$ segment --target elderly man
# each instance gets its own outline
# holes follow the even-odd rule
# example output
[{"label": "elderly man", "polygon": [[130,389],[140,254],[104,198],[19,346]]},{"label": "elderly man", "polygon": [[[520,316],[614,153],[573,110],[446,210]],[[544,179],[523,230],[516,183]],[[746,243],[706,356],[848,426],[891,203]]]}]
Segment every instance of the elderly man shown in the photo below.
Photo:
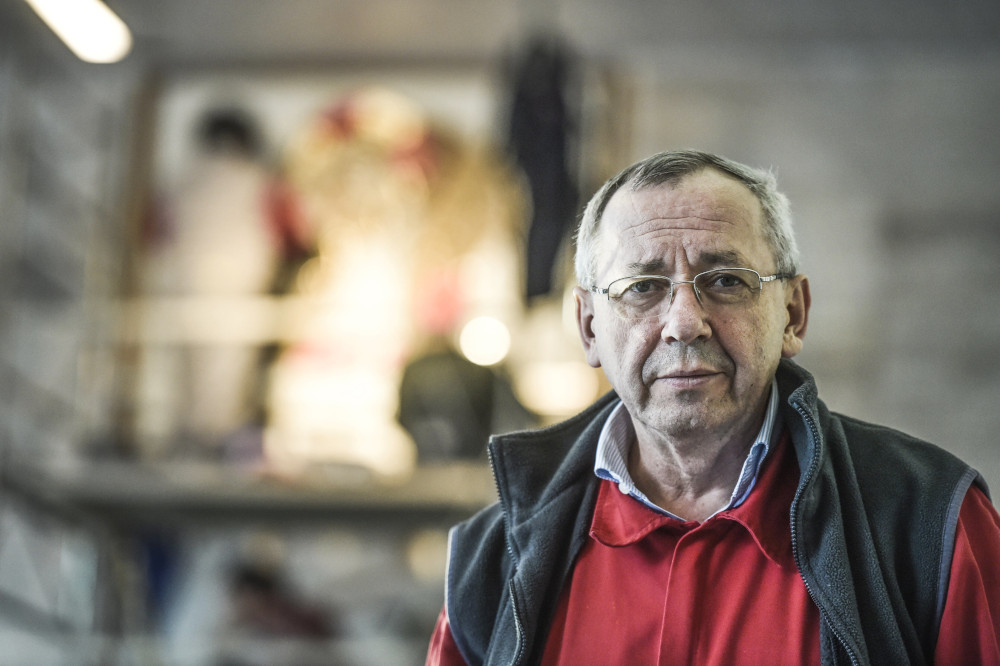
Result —
[{"label": "elderly man", "polygon": [[658,154],[629,167],[605,184],[587,206],[577,235],[577,321],[588,363],[603,369],[615,391],[567,422],[543,430],[493,437],[489,446],[500,501],[452,531],[445,603],[428,652],[427,664],[841,664],[1000,663],[1000,519],[977,472],[947,452],[905,434],[828,412],[809,373],[789,360],[802,349],[810,303],[809,280],[799,272],[787,203],[771,175],[711,154],[687,151]]}]

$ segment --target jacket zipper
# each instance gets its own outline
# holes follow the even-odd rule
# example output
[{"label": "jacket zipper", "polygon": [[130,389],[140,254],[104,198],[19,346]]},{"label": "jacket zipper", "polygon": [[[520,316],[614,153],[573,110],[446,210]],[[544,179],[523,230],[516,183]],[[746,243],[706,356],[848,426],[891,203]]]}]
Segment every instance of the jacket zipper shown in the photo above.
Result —
[{"label": "jacket zipper", "polygon": [[[792,516],[791,525],[793,556],[799,570],[800,576],[810,597],[816,604],[816,597],[810,584],[803,574],[800,566],[801,558],[798,543],[797,512]],[[807,424],[813,444],[814,452],[818,447],[819,435],[818,430],[811,416],[801,404],[797,401],[792,405]],[[837,628],[830,621],[827,625],[848,654],[852,665],[856,666],[860,663],[849,645]],[[818,455],[811,455],[810,466],[806,473],[806,478],[811,478],[815,472],[818,464]],[[798,502],[800,489],[796,494],[795,502]]]},{"label": "jacket zipper", "polygon": [[[504,542],[513,567],[516,569],[516,561],[510,541],[510,521],[507,511],[507,505],[500,487],[492,447],[487,447],[488,458],[493,474],[494,485],[497,492],[497,496],[500,500],[500,506],[505,527],[505,535]],[[516,649],[514,658],[511,662],[512,666],[521,663],[523,655],[524,643],[524,634],[522,622],[517,608],[513,575],[508,584],[508,593],[510,597],[516,635]]]}]

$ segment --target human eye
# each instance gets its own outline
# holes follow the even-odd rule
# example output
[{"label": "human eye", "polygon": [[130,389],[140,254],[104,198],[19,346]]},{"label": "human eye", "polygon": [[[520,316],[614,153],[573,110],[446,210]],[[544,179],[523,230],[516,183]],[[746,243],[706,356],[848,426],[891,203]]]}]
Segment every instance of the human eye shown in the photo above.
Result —
[{"label": "human eye", "polygon": [[747,281],[739,273],[731,271],[715,271],[711,276],[709,284],[721,288],[736,288],[748,286]]},{"label": "human eye", "polygon": [[721,297],[735,298],[747,295],[754,290],[754,282],[758,280],[752,271],[744,269],[723,269],[704,273],[698,276],[697,280],[699,290]]},{"label": "human eye", "polygon": [[630,283],[627,290],[629,292],[639,294],[644,294],[656,290],[657,286],[655,281],[650,279],[642,279]]},{"label": "human eye", "polygon": [[614,282],[610,291],[611,298],[630,303],[640,303],[659,298],[665,293],[670,293],[670,283],[668,279],[648,276],[636,276],[638,277],[623,278]]}]

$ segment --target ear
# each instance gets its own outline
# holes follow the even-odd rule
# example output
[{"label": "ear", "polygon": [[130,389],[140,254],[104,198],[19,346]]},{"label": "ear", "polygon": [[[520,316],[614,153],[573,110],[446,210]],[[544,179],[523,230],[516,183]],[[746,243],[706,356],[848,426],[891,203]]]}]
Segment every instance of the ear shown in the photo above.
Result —
[{"label": "ear", "polygon": [[802,350],[808,322],[808,316],[811,300],[808,278],[804,275],[796,275],[786,287],[786,307],[788,319],[783,335],[782,348],[782,356],[786,358],[792,358]]},{"label": "ear", "polygon": [[574,293],[577,323],[587,362],[591,366],[596,368],[601,366],[596,345],[596,335],[593,329],[593,322],[594,314],[592,293],[580,287],[574,287]]}]

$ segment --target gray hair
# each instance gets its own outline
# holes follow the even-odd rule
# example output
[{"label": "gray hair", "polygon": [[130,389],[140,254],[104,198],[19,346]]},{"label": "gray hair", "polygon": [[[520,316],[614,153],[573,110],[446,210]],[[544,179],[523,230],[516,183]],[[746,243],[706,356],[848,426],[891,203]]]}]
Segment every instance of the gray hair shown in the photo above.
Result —
[{"label": "gray hair", "polygon": [[707,168],[712,168],[743,183],[759,200],[763,213],[763,233],[777,264],[778,273],[795,275],[798,269],[799,255],[793,232],[788,198],[777,190],[776,180],[772,172],[753,168],[717,155],[697,151],[683,150],[661,152],[629,166],[607,181],[595,194],[584,209],[576,236],[575,272],[580,285],[593,286],[596,275],[599,229],[602,216],[612,196],[624,186],[634,191],[663,184],[675,185],[683,178]]}]

